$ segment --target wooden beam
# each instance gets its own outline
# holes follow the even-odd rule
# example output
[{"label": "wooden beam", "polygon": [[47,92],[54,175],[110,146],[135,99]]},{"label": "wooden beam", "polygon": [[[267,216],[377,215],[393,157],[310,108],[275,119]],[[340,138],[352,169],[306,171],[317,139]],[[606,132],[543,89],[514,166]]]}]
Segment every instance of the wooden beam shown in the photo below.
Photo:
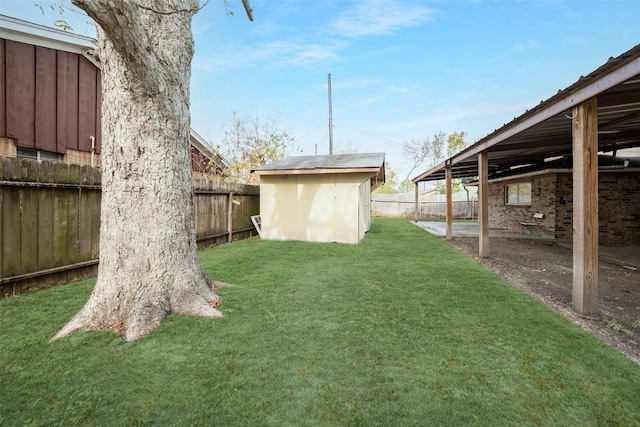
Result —
[{"label": "wooden beam", "polygon": [[415,222],[419,222],[419,182],[417,182],[413,185],[415,185],[415,207],[414,218]]},{"label": "wooden beam", "polygon": [[596,312],[598,307],[597,289],[598,285],[598,134],[597,100],[595,97],[580,104],[573,113],[574,117],[572,122],[573,140],[573,271],[572,304],[574,310],[581,314],[591,314]]},{"label": "wooden beam", "polygon": [[452,240],[452,184],[452,175],[451,166],[447,165],[445,169],[446,181],[446,240]]},{"label": "wooden beam", "polygon": [[479,233],[479,257],[489,257],[489,214],[488,191],[488,154],[485,150],[478,154],[478,173],[479,185],[478,189],[479,193],[479,207],[478,211]]}]

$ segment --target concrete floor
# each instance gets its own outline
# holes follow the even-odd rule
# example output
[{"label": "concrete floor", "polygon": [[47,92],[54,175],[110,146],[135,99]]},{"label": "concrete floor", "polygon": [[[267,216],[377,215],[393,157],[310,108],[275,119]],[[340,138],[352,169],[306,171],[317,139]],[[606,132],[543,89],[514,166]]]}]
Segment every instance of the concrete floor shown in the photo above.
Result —
[{"label": "concrete floor", "polygon": [[[616,247],[600,245],[598,249],[600,258],[615,262],[628,267],[640,269],[640,246],[624,246]],[[496,228],[490,228],[489,233],[490,242],[492,238],[528,239],[540,239],[553,241],[554,239],[549,236],[526,233],[518,233]],[[457,222],[452,223],[452,233],[453,237],[479,237],[479,226],[477,223]],[[414,224],[439,237],[446,237],[446,223],[439,221],[419,221]],[[571,244],[558,243],[562,246],[571,247]]]}]

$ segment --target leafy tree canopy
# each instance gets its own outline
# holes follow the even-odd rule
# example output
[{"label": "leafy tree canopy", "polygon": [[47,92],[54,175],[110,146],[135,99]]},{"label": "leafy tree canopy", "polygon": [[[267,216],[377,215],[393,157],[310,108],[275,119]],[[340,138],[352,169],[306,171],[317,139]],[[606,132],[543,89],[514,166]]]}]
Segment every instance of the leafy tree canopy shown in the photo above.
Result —
[{"label": "leafy tree canopy", "polygon": [[252,184],[257,184],[257,177],[251,174],[251,170],[259,166],[279,160],[285,157],[290,151],[294,151],[294,139],[288,130],[282,127],[278,118],[263,118],[256,114],[240,115],[237,111],[233,111],[232,118],[225,131],[221,143],[215,147],[229,163],[225,176],[229,181]]}]

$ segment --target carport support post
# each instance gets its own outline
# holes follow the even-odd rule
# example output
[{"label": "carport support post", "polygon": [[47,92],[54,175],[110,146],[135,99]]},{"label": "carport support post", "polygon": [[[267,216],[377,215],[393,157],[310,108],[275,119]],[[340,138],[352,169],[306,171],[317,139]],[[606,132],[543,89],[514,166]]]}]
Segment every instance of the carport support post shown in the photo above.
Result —
[{"label": "carport support post", "polygon": [[452,175],[451,166],[448,160],[445,168],[446,184],[446,240],[452,240]]},{"label": "carport support post", "polygon": [[478,215],[479,231],[479,257],[489,257],[489,214],[488,191],[488,154],[485,150],[478,154],[479,203]]},{"label": "carport support post", "polygon": [[419,222],[419,181],[415,183],[415,209],[414,216],[415,222]]},{"label": "carport support post", "polygon": [[573,270],[572,303],[573,309],[580,314],[592,314],[596,312],[598,307],[597,288],[598,284],[598,137],[597,98],[595,97],[578,105],[572,122],[573,140]]}]

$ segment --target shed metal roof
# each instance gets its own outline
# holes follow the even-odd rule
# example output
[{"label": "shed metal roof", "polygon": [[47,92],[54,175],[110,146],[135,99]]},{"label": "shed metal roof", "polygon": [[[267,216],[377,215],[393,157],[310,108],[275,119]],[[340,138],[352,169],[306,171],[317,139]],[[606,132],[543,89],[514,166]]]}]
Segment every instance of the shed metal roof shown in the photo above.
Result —
[{"label": "shed metal roof", "polygon": [[464,150],[431,169],[412,179],[413,183],[445,179],[445,167],[450,165],[453,178],[474,177],[478,175],[478,155],[485,150],[488,155],[489,175],[499,174],[516,166],[539,164],[552,157],[572,155],[572,117],[578,104],[597,96],[598,106],[599,151],[614,152],[626,148],[640,147],[640,44],[615,58],[610,58],[608,62],[573,84],[495,131]]},{"label": "shed metal roof", "polygon": [[385,153],[356,153],[354,154],[342,154],[311,156],[292,156],[256,168],[251,171],[259,175],[306,174],[339,173],[369,172],[374,173],[377,181],[383,183],[385,174],[384,165]]},{"label": "shed metal roof", "polygon": [[340,154],[312,156],[295,156],[287,157],[271,163],[263,165],[254,169],[256,171],[268,171],[283,170],[281,171],[296,170],[329,169],[353,169],[379,167],[383,165],[384,161],[384,153],[357,153],[355,154]]}]

